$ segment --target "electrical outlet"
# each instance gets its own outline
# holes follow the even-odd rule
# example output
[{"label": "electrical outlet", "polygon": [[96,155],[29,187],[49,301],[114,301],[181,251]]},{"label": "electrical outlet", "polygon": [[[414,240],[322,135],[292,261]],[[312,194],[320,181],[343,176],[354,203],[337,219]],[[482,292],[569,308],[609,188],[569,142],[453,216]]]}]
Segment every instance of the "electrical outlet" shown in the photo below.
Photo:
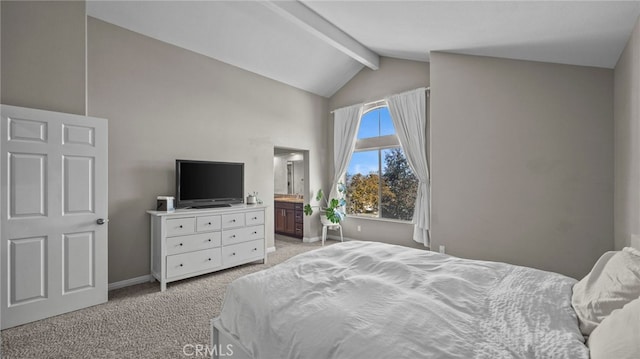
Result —
[{"label": "electrical outlet", "polygon": [[444,245],[440,245],[439,248],[439,252],[444,254],[445,252],[445,247]]},{"label": "electrical outlet", "polygon": [[361,231],[361,227],[359,224],[357,227],[357,231],[360,232]]}]

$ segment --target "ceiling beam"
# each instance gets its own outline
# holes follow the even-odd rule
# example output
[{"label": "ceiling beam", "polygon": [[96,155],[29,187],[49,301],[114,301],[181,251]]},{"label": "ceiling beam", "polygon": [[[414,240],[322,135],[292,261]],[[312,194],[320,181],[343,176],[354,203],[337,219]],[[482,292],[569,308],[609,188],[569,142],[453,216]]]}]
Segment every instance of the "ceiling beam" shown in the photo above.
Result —
[{"label": "ceiling beam", "polygon": [[278,14],[319,38],[328,44],[375,71],[379,68],[379,55],[370,50],[341,30],[298,1],[269,1],[258,1],[263,4]]}]

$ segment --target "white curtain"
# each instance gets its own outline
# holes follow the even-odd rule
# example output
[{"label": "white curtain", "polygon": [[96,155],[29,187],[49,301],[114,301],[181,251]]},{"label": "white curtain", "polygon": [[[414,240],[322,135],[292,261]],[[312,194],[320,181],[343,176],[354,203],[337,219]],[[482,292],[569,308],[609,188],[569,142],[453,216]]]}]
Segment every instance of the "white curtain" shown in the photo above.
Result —
[{"label": "white curtain", "polygon": [[426,97],[425,88],[419,89],[385,98],[387,102],[394,126],[408,162],[419,182],[413,218],[414,228],[413,238],[416,242],[423,243],[425,247],[430,247],[429,229],[430,223],[430,213],[429,172],[426,151]]},{"label": "white curtain", "polygon": [[362,105],[356,105],[334,110],[334,175],[331,189],[328,198],[336,198],[338,194],[337,189],[338,184],[346,172],[347,168],[349,164],[355,147],[357,131],[359,127],[359,122],[362,112]]}]

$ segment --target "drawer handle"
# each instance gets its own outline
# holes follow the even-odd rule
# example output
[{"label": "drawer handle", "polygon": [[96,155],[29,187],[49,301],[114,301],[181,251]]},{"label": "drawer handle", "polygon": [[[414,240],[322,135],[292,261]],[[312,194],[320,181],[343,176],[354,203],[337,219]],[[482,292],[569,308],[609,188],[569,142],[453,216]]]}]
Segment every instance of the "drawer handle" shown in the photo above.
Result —
[{"label": "drawer handle", "polygon": [[254,217],[251,219],[256,220],[257,220],[257,217]]},{"label": "drawer handle", "polygon": [[179,228],[183,228],[183,225],[180,225]]},{"label": "drawer handle", "polygon": [[208,261],[211,261],[213,259],[209,258],[208,257]]},{"label": "drawer handle", "polygon": [[236,235],[232,235],[231,238],[236,238]]},{"label": "drawer handle", "polygon": [[232,256],[235,256],[237,254],[234,252],[233,251]]},{"label": "drawer handle", "polygon": [[180,267],[183,267],[183,264],[179,264]]},{"label": "drawer handle", "polygon": [[253,251],[257,251],[257,248],[254,248]]},{"label": "drawer handle", "polygon": [[257,234],[257,231],[254,231],[253,234]]},{"label": "drawer handle", "polygon": [[234,222],[235,224],[236,220],[237,219],[232,219],[231,223],[232,222]]},{"label": "drawer handle", "polygon": [[208,225],[212,225],[212,223],[210,222],[208,222]]},{"label": "drawer handle", "polygon": [[212,242],[212,239],[208,239],[208,242]]},{"label": "drawer handle", "polygon": [[179,246],[183,246],[183,243],[179,243]]}]

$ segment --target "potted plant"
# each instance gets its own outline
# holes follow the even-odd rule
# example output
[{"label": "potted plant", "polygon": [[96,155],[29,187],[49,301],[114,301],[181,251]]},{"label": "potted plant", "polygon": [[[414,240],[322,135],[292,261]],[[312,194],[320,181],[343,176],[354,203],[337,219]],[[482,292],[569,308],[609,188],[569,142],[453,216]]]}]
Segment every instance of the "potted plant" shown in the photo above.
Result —
[{"label": "potted plant", "polygon": [[321,201],[324,200],[324,207],[320,204],[312,206],[311,204],[306,204],[304,207],[304,213],[308,216],[313,214],[314,212],[313,208],[318,208],[321,212],[321,221],[323,221],[322,215],[330,222],[336,224],[341,222],[346,216],[344,209],[346,202],[344,198],[346,193],[346,188],[343,183],[339,183],[337,187],[338,198],[326,199],[323,192],[320,188],[315,197],[315,201],[322,203]]}]

